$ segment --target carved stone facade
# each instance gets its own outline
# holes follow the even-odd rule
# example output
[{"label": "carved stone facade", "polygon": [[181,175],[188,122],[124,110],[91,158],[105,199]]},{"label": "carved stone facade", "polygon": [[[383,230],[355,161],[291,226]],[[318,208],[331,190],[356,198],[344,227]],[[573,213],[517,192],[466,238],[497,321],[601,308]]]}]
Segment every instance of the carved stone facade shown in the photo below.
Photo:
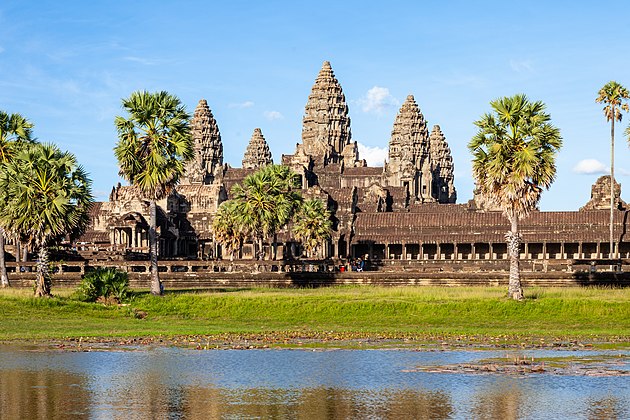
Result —
[{"label": "carved stone facade", "polygon": [[256,128],[253,133],[244,155],[242,162],[242,167],[246,169],[258,169],[273,163],[272,156],[268,145],[264,137],[260,128]]},{"label": "carved stone facade", "polygon": [[413,96],[409,94],[399,111],[395,119],[389,144],[389,161],[386,165],[384,177],[387,185],[407,188],[410,196],[417,202],[429,202],[434,201],[432,190],[432,177],[429,138],[425,120]]},{"label": "carved stone facade", "polygon": [[429,137],[430,149],[430,155],[432,159],[432,175],[433,179],[432,192],[434,198],[441,203],[455,203],[457,196],[454,184],[454,166],[451,151],[444,135],[441,130],[439,125],[435,124]]},{"label": "carved stone facade", "polygon": [[[383,167],[370,167],[360,158],[357,143],[352,141],[348,106],[340,84],[328,62],[324,62],[307,101],[303,119],[302,142],[297,144],[294,155],[282,155],[281,163],[290,167],[300,176],[303,196],[323,200],[331,212],[334,232],[328,244],[324,246],[323,257],[342,257],[368,254],[379,259],[506,259],[504,235],[508,228],[506,220],[500,212],[489,210],[472,200],[467,204],[455,204],[454,167],[450,149],[440,126],[435,125],[429,134],[426,121],[413,96],[408,96],[396,116],[389,141],[389,159]],[[219,205],[229,199],[231,188],[259,168],[272,163],[271,151],[259,128],[255,129],[244,156],[241,169],[223,163],[223,147],[218,126],[206,101],[202,99],[196,108],[192,122],[195,157],[187,166],[182,182],[168,198],[158,203],[160,250],[162,257],[221,258],[221,248],[212,240],[211,223]],[[601,177],[593,187],[591,201],[578,212],[533,212],[523,224],[525,255],[529,258],[549,258],[553,256],[605,256],[608,239],[609,177]],[[78,249],[106,248],[119,253],[147,252],[148,204],[136,198],[133,188],[118,186],[113,189],[108,202],[95,203],[91,228],[77,244]],[[282,244],[280,258],[292,259],[299,254],[299,244],[288,231],[279,232],[278,239]],[[615,230],[619,249],[630,256],[630,243],[624,246],[626,229],[622,211],[615,214]],[[617,185],[616,209],[625,209],[625,204],[619,197],[620,189]],[[252,257],[244,245],[241,258]]]}]

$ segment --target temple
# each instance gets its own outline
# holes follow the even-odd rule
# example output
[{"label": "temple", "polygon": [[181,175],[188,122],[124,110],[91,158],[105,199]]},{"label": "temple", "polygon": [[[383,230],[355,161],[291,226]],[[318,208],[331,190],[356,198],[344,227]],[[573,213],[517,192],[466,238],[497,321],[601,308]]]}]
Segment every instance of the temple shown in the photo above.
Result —
[{"label": "temple", "polygon": [[[383,167],[370,167],[360,158],[357,144],[352,138],[348,105],[340,83],[335,76],[330,63],[326,61],[319,72],[305,106],[301,140],[297,143],[293,154],[284,154],[278,163],[289,166],[299,177],[303,196],[323,199],[332,215],[333,235],[321,252],[320,258],[343,258],[362,255],[381,261],[412,260],[499,260],[508,258],[504,236],[509,229],[507,220],[502,213],[486,207],[477,198],[461,204],[456,204],[457,194],[454,185],[454,164],[446,137],[439,124],[430,129],[413,95],[408,95],[394,119],[390,140],[388,158]],[[221,259],[224,253],[212,236],[211,223],[219,205],[229,199],[231,188],[259,168],[273,163],[271,152],[260,128],[255,128],[239,169],[223,162],[223,145],[218,125],[206,101],[202,98],[196,107],[191,124],[195,156],[188,164],[181,182],[170,196],[158,203],[159,252],[163,258]],[[609,249],[610,177],[603,176],[594,184],[590,200],[578,211],[552,212],[535,211],[520,223],[523,240],[521,255],[523,259],[540,260],[580,258],[606,258],[613,252],[625,257],[630,256],[630,246],[626,240],[627,222],[626,204],[620,199],[620,186],[615,182],[614,249]],[[148,204],[135,196],[133,188],[119,185],[114,187],[107,202],[96,203],[92,211],[92,227],[76,242],[76,248],[87,258],[140,258],[148,252]],[[278,235],[281,242],[277,258],[290,260],[302,256],[300,243],[286,230]],[[254,259],[253,246],[247,243],[241,248],[240,259]]]}]

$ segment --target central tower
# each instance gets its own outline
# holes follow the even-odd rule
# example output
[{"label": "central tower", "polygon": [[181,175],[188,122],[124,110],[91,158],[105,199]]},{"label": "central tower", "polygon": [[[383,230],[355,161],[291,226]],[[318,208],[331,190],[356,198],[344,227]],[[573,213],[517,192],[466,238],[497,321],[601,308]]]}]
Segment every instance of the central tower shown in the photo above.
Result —
[{"label": "central tower", "polygon": [[[303,151],[314,159],[316,163],[325,166],[331,163],[340,163],[343,159],[346,146],[352,146],[350,142],[351,138],[350,119],[348,115],[348,107],[340,84],[336,78],[329,62],[325,61],[318,75],[307,102],[303,119],[302,140]],[[347,149],[345,154],[349,155]]]}]

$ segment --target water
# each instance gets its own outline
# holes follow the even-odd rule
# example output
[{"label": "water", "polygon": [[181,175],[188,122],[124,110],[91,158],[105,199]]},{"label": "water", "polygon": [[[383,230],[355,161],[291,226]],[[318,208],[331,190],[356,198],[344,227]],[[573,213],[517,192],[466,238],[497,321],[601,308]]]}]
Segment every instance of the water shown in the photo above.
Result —
[{"label": "water", "polygon": [[[201,351],[173,348],[161,348],[120,351],[70,352],[10,347],[0,347],[0,419],[205,419],[257,419],[276,418],[305,419],[470,419],[619,419],[630,418],[630,377],[595,377],[542,374],[525,376],[486,374],[446,374],[417,371],[418,367],[471,362],[491,357],[504,357],[505,351],[468,351],[422,352],[395,350],[347,350],[325,351],[287,350],[223,350]],[[538,357],[580,356],[580,352],[531,351],[520,354]],[[628,369],[628,353],[624,352],[622,368]]]}]

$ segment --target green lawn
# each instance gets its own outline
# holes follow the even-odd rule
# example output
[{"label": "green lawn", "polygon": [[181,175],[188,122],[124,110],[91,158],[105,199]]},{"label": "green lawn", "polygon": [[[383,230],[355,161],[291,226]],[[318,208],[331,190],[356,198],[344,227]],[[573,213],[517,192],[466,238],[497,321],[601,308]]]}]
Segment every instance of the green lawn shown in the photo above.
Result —
[{"label": "green lawn", "polygon": [[381,337],[414,338],[418,340],[524,341],[541,340],[554,341],[612,342],[622,346],[630,344],[630,289],[592,288],[532,288],[526,290],[526,302],[507,301],[504,288],[469,288],[413,287],[391,288],[362,286],[309,289],[261,289],[169,292],[163,297],[154,297],[144,293],[137,293],[128,306],[114,307],[77,302],[71,299],[69,290],[52,290],[59,296],[51,299],[34,299],[27,290],[0,290],[0,340],[41,340],[80,337],[131,337],[236,334],[261,334],[278,333],[294,336],[317,337],[321,334],[343,337]]}]

